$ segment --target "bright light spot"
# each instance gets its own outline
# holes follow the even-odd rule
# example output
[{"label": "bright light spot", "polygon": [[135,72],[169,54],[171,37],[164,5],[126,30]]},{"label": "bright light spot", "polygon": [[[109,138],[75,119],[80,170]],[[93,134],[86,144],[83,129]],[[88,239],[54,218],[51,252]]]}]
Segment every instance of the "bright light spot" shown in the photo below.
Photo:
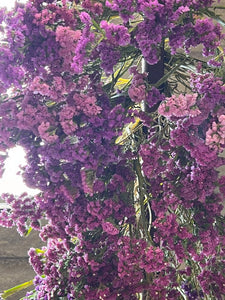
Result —
[{"label": "bright light spot", "polygon": [[[0,0],[0,7],[6,7],[8,10],[13,9],[15,4],[16,0]],[[26,0],[17,0],[18,3],[25,3],[28,1]]]},{"label": "bright light spot", "polygon": [[0,195],[3,193],[10,193],[15,195],[19,195],[23,193],[23,192],[27,192],[30,195],[34,195],[36,194],[40,191],[36,189],[31,189],[27,187],[23,181],[22,176],[17,174],[20,170],[20,166],[25,166],[26,164],[25,153],[22,147],[18,146],[14,148],[9,150],[9,156],[6,160],[5,165],[5,170],[1,179],[0,180]]},{"label": "bright light spot", "polygon": [[[22,176],[21,176],[17,174],[20,170],[19,166],[23,166],[26,165],[25,153],[22,147],[17,146],[9,151],[9,156],[6,161],[5,164],[5,170],[3,174],[2,178],[0,178],[0,195],[3,193],[10,193],[15,195],[19,195],[24,192],[26,192],[30,195],[34,195],[40,192],[36,189],[31,189],[27,187],[23,181]],[[16,0],[0,0],[0,8],[5,7],[9,10],[13,9],[15,5]],[[17,0],[18,3],[25,3],[29,0]],[[8,91],[9,93],[10,95],[10,91]]]},{"label": "bright light spot", "polygon": [[[17,174],[20,170],[19,165],[24,166],[26,163],[25,157],[25,153],[22,147],[16,147],[10,150],[9,151],[9,156],[5,164],[5,170],[1,179],[0,180],[0,195],[3,193],[11,193],[15,195],[19,195],[24,192],[26,192],[30,195],[34,195],[40,192],[36,189],[31,189],[27,187],[23,181],[22,176],[21,176]],[[0,8],[5,7],[9,10],[13,9],[15,5],[16,0],[0,0]],[[18,3],[25,3],[29,0],[17,0]]]}]

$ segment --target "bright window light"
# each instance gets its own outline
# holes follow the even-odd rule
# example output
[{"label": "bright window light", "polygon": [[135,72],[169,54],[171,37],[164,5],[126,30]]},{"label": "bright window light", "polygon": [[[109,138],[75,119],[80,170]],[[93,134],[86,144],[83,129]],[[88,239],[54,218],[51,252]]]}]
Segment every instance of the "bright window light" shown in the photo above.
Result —
[{"label": "bright window light", "polygon": [[19,195],[23,193],[23,192],[27,192],[30,195],[34,195],[36,194],[40,191],[36,189],[31,189],[27,187],[23,181],[22,176],[17,174],[20,170],[20,166],[26,166],[25,152],[22,147],[18,146],[16,146],[16,147],[9,150],[9,156],[6,160],[5,165],[5,170],[1,179],[0,180],[0,195],[3,193],[10,193],[15,195]]},{"label": "bright window light", "polygon": [[[9,10],[11,10],[14,6],[16,1],[14,0],[0,0],[0,7],[5,7]],[[25,3],[28,1],[26,0],[17,0],[18,3]]]},{"label": "bright window light", "polygon": [[[23,181],[22,176],[21,176],[17,174],[20,170],[20,165],[23,166],[26,164],[25,153],[22,147],[18,146],[14,148],[9,150],[9,156],[6,161],[5,166],[5,170],[3,174],[2,178],[0,178],[0,195],[3,193],[10,193],[15,195],[19,195],[24,192],[26,192],[30,195],[34,195],[40,192],[36,189],[31,189],[27,187]],[[13,9],[15,4],[16,0],[0,0],[0,8],[5,7],[9,10]],[[18,3],[25,3],[29,0],[17,0]]]}]

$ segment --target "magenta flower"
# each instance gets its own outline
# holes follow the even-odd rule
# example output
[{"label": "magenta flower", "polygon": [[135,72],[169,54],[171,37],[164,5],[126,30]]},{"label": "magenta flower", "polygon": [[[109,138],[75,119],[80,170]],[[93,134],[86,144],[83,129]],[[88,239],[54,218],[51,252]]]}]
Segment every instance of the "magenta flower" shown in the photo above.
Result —
[{"label": "magenta flower", "polygon": [[197,96],[197,94],[189,95],[190,94],[184,95],[180,94],[182,95],[177,96],[173,96],[169,98],[165,98],[167,99],[161,103],[158,109],[158,112],[163,115],[167,117],[171,117],[173,116],[178,117],[182,117],[189,116],[194,117],[200,114],[200,110],[196,107],[195,107]]},{"label": "magenta flower", "polygon": [[102,222],[102,227],[104,231],[110,235],[115,235],[119,234],[119,231],[112,223],[108,222]]},{"label": "magenta flower", "polygon": [[121,25],[114,24],[112,23],[108,23],[108,22],[103,20],[100,24],[101,28],[105,30],[106,37],[109,42],[113,45],[121,46],[125,46],[129,44],[130,42],[130,35],[127,28],[125,26]]}]

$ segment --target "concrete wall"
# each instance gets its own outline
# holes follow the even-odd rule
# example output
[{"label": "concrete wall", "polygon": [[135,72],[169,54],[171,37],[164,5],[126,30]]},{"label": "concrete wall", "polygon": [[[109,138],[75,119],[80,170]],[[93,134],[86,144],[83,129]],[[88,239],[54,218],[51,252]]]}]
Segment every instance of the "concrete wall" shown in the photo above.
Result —
[{"label": "concrete wall", "polygon": [[[14,286],[30,280],[34,278],[35,274],[33,270],[28,261],[28,257],[27,252],[31,247],[38,248],[42,247],[42,243],[36,232],[32,232],[27,238],[21,237],[15,229],[0,228],[0,292],[1,292]],[[20,292],[7,299],[12,300],[17,300],[26,294],[24,292]]]}]

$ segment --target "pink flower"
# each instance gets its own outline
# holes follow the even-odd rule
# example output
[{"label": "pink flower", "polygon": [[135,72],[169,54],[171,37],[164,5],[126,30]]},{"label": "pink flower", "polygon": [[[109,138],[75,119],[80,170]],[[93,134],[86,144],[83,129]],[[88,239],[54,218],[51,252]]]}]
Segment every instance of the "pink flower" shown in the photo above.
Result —
[{"label": "pink flower", "polygon": [[128,91],[129,97],[130,97],[132,101],[140,103],[141,101],[145,100],[146,96],[145,90],[145,86],[142,84],[143,85],[136,86],[132,85],[129,89]]},{"label": "pink flower", "polygon": [[65,132],[66,135],[70,135],[74,134],[74,133],[77,129],[78,128],[77,124],[72,121],[74,120],[64,120],[66,121],[62,121],[61,124],[62,127],[64,132]]},{"label": "pink flower", "polygon": [[218,123],[214,122],[213,122],[211,126],[206,133],[206,145],[207,145],[211,148],[217,150],[221,150],[222,152],[223,148],[222,145],[225,145],[225,115],[220,115],[218,119]]},{"label": "pink flower", "polygon": [[143,268],[147,273],[154,272],[158,272],[166,268],[166,264],[164,260],[164,255],[163,251],[159,248],[150,247],[144,256],[144,258],[142,262],[141,260],[140,267]]},{"label": "pink flower", "polygon": [[76,106],[76,110],[83,112],[86,116],[91,117],[91,116],[99,114],[101,111],[102,110],[101,107],[96,105],[96,100],[97,100],[94,96],[90,96],[83,94],[75,94],[73,98],[74,98]]},{"label": "pink flower", "polygon": [[59,25],[56,29],[56,41],[59,42],[59,43],[61,47],[59,51],[60,56],[63,58],[63,68],[70,71],[70,67],[73,61],[74,56],[77,43],[81,35],[81,31],[80,30],[76,30],[76,31],[70,29],[70,27],[66,27],[62,26]]},{"label": "pink flower", "polygon": [[33,80],[29,87],[30,92],[31,91],[33,91],[34,94],[39,94],[43,96],[50,96],[50,89],[49,85],[46,84],[41,82],[41,78],[38,76],[36,76]]},{"label": "pink flower", "polygon": [[119,234],[119,231],[112,223],[108,222],[102,222],[102,227],[105,232],[111,235],[115,235]]},{"label": "pink flower", "polygon": [[53,133],[54,132],[50,130],[50,123],[48,122],[42,122],[40,126],[38,127],[38,131],[40,135],[41,138],[50,143],[51,143],[55,142],[58,138],[58,136]]},{"label": "pink flower", "polygon": [[162,115],[168,117],[173,117],[171,116],[180,117],[190,116],[193,117],[199,115],[200,113],[199,108],[195,107],[197,96],[197,94],[192,94],[194,95],[188,94],[184,95],[180,94],[181,95],[174,95],[171,97],[166,98],[166,101],[163,101],[160,105],[158,109],[158,112]]},{"label": "pink flower", "polygon": [[108,23],[107,21],[103,20],[100,24],[101,28],[103,28],[104,29],[106,33],[106,37],[109,41],[110,43],[121,46],[125,46],[129,44],[130,42],[130,35],[127,28],[125,26],[121,25],[114,24],[112,23]]}]

